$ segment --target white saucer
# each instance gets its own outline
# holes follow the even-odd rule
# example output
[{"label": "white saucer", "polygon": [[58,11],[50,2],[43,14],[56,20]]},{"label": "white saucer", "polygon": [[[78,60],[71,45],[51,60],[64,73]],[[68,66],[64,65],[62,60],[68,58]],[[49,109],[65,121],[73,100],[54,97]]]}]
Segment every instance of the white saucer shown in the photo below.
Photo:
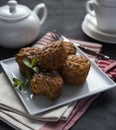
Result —
[{"label": "white saucer", "polygon": [[100,41],[107,43],[109,43],[116,44],[116,34],[110,34],[100,31],[97,27],[97,25],[96,18],[91,16],[88,14],[85,16],[83,23],[82,21],[82,29],[85,34],[94,39]]}]

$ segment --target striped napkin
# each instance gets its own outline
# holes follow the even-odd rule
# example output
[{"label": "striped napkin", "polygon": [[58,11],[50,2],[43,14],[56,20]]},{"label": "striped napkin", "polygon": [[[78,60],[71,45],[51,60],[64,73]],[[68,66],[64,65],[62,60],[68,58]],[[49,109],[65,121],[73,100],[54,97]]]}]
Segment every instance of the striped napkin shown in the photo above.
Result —
[{"label": "striped napkin", "polygon": [[[2,120],[13,127],[13,128],[21,130],[55,130],[66,130],[72,127],[77,120],[82,116],[93,100],[95,100],[99,95],[99,94],[85,98],[71,104],[64,105],[64,106],[54,110],[55,111],[48,112],[38,117],[39,120],[33,118],[33,119],[27,116],[7,108],[13,108],[13,110],[15,105],[15,109],[16,111],[17,109],[16,105],[17,104],[13,105],[7,101],[7,104],[4,103],[5,102],[5,98],[3,103],[3,97],[1,96],[4,95],[6,91],[7,90],[0,90],[0,91],[2,94],[2,95],[0,93],[0,103],[2,103],[2,105],[0,105],[0,119]],[[101,69],[105,72],[113,79],[115,79],[116,77],[116,62],[112,60],[104,61],[106,60],[99,60],[98,65]],[[83,46],[87,46],[90,49],[95,51],[100,52],[102,45],[94,43],[85,42],[72,39],[68,39],[72,42],[77,43]],[[34,47],[38,47],[42,48],[42,47],[46,46],[46,44],[54,40],[51,35],[51,32],[49,32],[43,37],[35,44],[34,43]],[[15,103],[13,96],[13,93],[15,97],[15,93],[12,90],[8,81],[3,73],[0,74],[0,79],[1,81],[0,86],[4,86],[8,91],[12,91],[12,94],[9,94],[10,98],[13,102],[13,104]],[[53,121],[49,119],[54,119],[54,117],[56,117],[54,121],[56,121],[54,122],[47,122],[49,121]],[[21,110],[23,110],[23,106],[22,105],[17,107],[19,108],[20,107]],[[58,117],[56,116],[58,112],[61,115]],[[20,101],[17,100],[18,103],[19,106],[20,104]],[[89,56],[94,59],[95,59],[93,56]],[[20,112],[24,112],[25,111],[18,111]],[[57,122],[56,120],[57,117]]]},{"label": "striped napkin", "polygon": [[[82,41],[77,40],[69,38],[65,38],[71,41],[72,43],[76,43],[79,44],[84,47],[87,47],[92,50],[96,52],[100,52],[102,47],[102,45],[101,44],[93,43]],[[52,32],[48,32],[47,34],[43,36],[40,40],[36,42],[37,43],[33,45],[33,47],[37,47],[42,48],[48,44],[50,42],[54,41],[53,37],[53,33]]]}]

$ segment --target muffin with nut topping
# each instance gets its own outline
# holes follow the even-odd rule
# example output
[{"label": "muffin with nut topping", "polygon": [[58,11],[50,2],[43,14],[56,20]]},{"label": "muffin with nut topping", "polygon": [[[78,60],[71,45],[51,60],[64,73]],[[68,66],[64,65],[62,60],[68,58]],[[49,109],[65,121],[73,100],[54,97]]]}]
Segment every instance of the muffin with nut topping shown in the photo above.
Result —
[{"label": "muffin with nut topping", "polygon": [[65,83],[73,85],[80,85],[84,83],[87,77],[88,73],[90,69],[90,65],[91,65],[87,58],[83,56],[75,55],[68,55],[68,56],[62,67],[59,69],[59,71],[64,80]]},{"label": "muffin with nut topping", "polygon": [[40,48],[26,47],[25,48],[21,48],[17,54],[15,58],[17,63],[18,63],[20,72],[24,75],[26,75],[26,72],[28,68],[27,69],[27,65],[26,67],[23,61],[25,60],[23,59],[25,59],[31,62],[33,58],[39,59],[41,53],[41,49]]},{"label": "muffin with nut topping", "polygon": [[60,96],[61,92],[62,92],[63,84],[63,80],[61,76],[60,76],[55,72],[42,72],[38,74],[35,74],[30,81],[30,86],[33,93],[41,95],[44,95],[50,99],[55,99]]},{"label": "muffin with nut topping", "polygon": [[70,42],[62,41],[67,54],[67,55],[76,54],[77,50],[74,44]]},{"label": "muffin with nut topping", "polygon": [[47,46],[43,48],[41,52],[41,56],[38,63],[38,67],[39,65],[41,69],[42,68],[48,70],[56,70],[60,68],[66,59],[67,58],[67,54],[65,49],[63,45],[63,42],[61,41],[55,41],[50,43],[47,45]]}]

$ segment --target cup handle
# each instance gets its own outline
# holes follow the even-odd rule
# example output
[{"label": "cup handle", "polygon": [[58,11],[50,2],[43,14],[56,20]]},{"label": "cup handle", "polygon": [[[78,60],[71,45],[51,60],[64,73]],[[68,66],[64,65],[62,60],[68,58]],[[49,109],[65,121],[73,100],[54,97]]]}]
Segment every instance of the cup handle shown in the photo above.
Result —
[{"label": "cup handle", "polygon": [[94,2],[93,0],[89,0],[91,1],[86,2],[86,10],[90,15],[95,17]]},{"label": "cup handle", "polygon": [[43,8],[43,14],[40,20],[40,25],[42,25],[45,21],[47,17],[47,12],[48,14],[47,9],[47,8],[45,4],[43,3],[38,4],[36,7],[35,7],[33,11],[36,13],[37,16],[41,8],[42,10]]}]

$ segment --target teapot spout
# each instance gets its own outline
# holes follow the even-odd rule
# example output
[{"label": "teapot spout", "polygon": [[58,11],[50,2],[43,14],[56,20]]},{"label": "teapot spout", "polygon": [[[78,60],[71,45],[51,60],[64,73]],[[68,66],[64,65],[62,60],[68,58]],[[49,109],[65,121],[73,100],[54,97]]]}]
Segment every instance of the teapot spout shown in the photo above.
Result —
[{"label": "teapot spout", "polygon": [[38,16],[40,9],[43,9],[43,14],[40,20],[40,25],[42,25],[45,21],[47,17],[47,12],[48,14],[47,9],[47,8],[45,4],[43,3],[41,3],[36,6],[35,7],[33,11],[38,17],[40,16]]}]

